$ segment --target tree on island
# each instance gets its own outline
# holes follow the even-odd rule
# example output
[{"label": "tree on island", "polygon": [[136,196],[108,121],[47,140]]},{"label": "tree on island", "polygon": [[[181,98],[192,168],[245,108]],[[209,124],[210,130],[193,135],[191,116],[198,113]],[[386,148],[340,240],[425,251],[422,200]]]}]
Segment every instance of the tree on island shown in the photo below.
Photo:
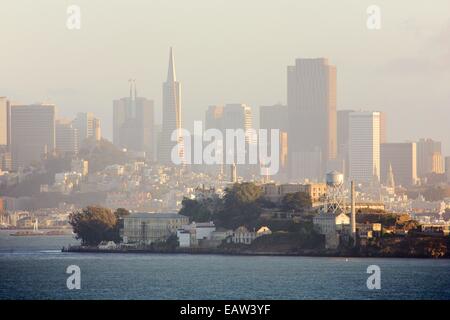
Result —
[{"label": "tree on island", "polygon": [[286,194],[283,198],[281,202],[281,208],[285,211],[303,211],[306,209],[311,207],[312,205],[311,199],[308,194],[307,194],[303,192],[295,192],[297,193],[292,193]]},{"label": "tree on island", "polygon": [[121,219],[125,217],[126,216],[130,215],[130,213],[127,209],[123,208],[118,208],[114,213],[117,219]]},{"label": "tree on island", "polygon": [[238,183],[234,184],[231,188],[227,188],[225,191],[225,195],[224,199],[225,201],[225,205],[230,204],[244,204],[253,203],[261,198],[262,194],[262,188],[253,183],[249,182],[242,183]]},{"label": "tree on island", "polygon": [[113,241],[117,242],[120,241],[119,231],[121,227],[120,220],[121,222],[123,217],[129,214],[127,210],[119,208],[113,213],[110,209],[97,206],[88,206],[80,211],[71,213],[69,217],[69,224],[73,227],[73,231],[76,235],[76,238],[81,240],[82,245],[89,246],[97,246],[102,241]]},{"label": "tree on island", "polygon": [[204,203],[195,199],[190,199],[185,197],[182,201],[182,207],[179,214],[189,217],[190,221],[201,222],[207,222],[212,220],[213,214],[206,206]]},{"label": "tree on island", "polygon": [[249,226],[253,225],[260,215],[263,202],[261,201],[262,191],[261,187],[254,184],[255,183],[235,183],[232,187],[225,190],[225,194],[222,199],[218,198],[211,199],[209,198],[200,200],[184,198],[182,202],[182,207],[179,214],[189,217],[191,221],[202,222],[215,221],[218,226],[234,229],[242,225]]},{"label": "tree on island", "polygon": [[217,213],[216,217],[222,227],[234,229],[242,225],[249,226],[253,224],[259,217],[262,211],[260,201],[262,194],[262,188],[252,183],[245,182],[247,183],[234,184],[232,187],[225,190],[225,195],[223,199],[223,208]]}]

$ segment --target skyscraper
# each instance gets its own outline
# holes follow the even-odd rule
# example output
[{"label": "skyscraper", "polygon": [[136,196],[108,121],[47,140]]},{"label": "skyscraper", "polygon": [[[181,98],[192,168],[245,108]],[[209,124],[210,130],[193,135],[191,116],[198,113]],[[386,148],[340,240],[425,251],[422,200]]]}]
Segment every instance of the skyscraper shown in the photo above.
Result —
[{"label": "skyscraper", "polygon": [[360,183],[371,183],[375,176],[378,180],[380,176],[380,116],[379,112],[367,112],[359,111],[350,113],[349,124],[349,171],[350,179]]},{"label": "skyscraper", "polygon": [[350,113],[354,112],[354,110],[338,110],[337,113],[337,150],[338,154],[344,154],[348,153],[349,131],[349,123]]},{"label": "skyscraper", "polygon": [[66,120],[59,119],[55,121],[55,141],[56,151],[61,154],[70,154],[75,155],[78,151],[78,142],[77,129],[73,127],[72,123]]},{"label": "skyscraper", "polygon": [[226,104],[225,106],[217,105],[213,106],[209,106],[205,114],[205,129],[215,128],[216,129],[221,130],[225,136],[225,129],[242,129],[246,131],[253,128],[252,123],[252,112],[251,107],[245,104],[237,103],[232,104]]},{"label": "skyscraper", "polygon": [[130,150],[140,152],[145,152],[147,159],[153,159],[154,153],[154,106],[153,101],[142,97],[138,97],[135,82],[131,80],[130,89],[130,96],[117,100],[113,100],[113,141],[116,146]]},{"label": "skyscraper", "polygon": [[344,162],[344,176],[347,177],[349,170],[349,125],[350,113],[354,112],[354,110],[337,110],[337,152],[338,158]]},{"label": "skyscraper", "polygon": [[[176,77],[174,57],[172,48],[170,48],[169,63],[168,73],[166,82],[163,83],[163,110],[162,129],[160,146],[160,150],[158,156],[160,163],[167,165],[173,164],[171,157],[171,153],[173,148],[178,142],[181,147],[178,151],[178,155],[182,160],[184,156],[183,138],[181,134],[182,123],[181,118],[181,86]],[[177,141],[171,141],[172,132],[176,132]]]},{"label": "skyscraper", "polygon": [[[242,176],[245,176],[251,172],[254,168],[246,159],[245,164],[240,163],[237,160],[239,151],[238,148],[239,143],[234,142],[234,149],[230,147],[232,142],[233,141],[227,141],[226,130],[242,130],[245,137],[245,156],[247,157],[249,149],[248,147],[250,143],[255,143],[256,141],[251,133],[250,129],[253,129],[252,111],[250,106],[240,103],[233,103],[235,104],[217,105],[210,105],[205,113],[205,129],[218,129],[222,134],[222,141],[225,151],[222,155],[224,161],[231,157],[232,153],[234,156],[233,160]],[[217,171],[218,167],[208,166]]]},{"label": "skyscraper", "polygon": [[[237,163],[238,145],[235,141],[234,145],[234,149],[226,149],[231,145],[231,141],[227,141],[226,136],[226,129],[235,130],[243,130],[245,137],[245,142],[246,152],[249,143],[255,143],[254,138],[249,130],[253,129],[252,112],[251,107],[245,104],[236,103],[234,104],[227,104],[224,106],[219,105],[213,106],[209,106],[205,114],[205,129],[216,129],[221,131],[223,139],[222,143],[225,149],[224,160],[225,162],[226,155],[234,154],[234,158],[233,162]],[[240,172],[245,175],[248,165],[243,167],[239,167]]]},{"label": "skyscraper", "polygon": [[387,131],[387,116],[385,112],[379,112],[380,114],[380,144],[383,144],[388,142]]},{"label": "skyscraper", "polygon": [[279,147],[280,147],[279,153],[280,157],[279,161],[280,165],[280,173],[279,177],[284,180],[286,180],[284,176],[282,176],[286,174],[285,170],[286,170],[288,151],[288,129],[289,125],[288,110],[287,106],[279,105],[274,105],[270,106],[260,106],[260,128],[268,130],[268,150],[272,152],[272,142],[270,136],[270,130],[274,129],[278,129],[280,133]]},{"label": "skyscraper", "polygon": [[445,157],[445,171],[448,183],[449,181],[450,183],[450,156],[446,156],[448,157]]},{"label": "skyscraper", "polygon": [[85,139],[92,138],[96,140],[101,140],[101,133],[100,120],[94,117],[94,114],[90,112],[79,112],[76,117],[73,121],[73,127],[77,130],[78,140],[77,144],[80,148]]},{"label": "skyscraper", "polygon": [[224,108],[223,116],[222,121],[223,128],[228,129],[243,129],[246,134],[246,142],[250,141],[251,137],[247,134],[249,130],[253,128],[252,113],[251,107],[245,104],[226,104]]},{"label": "skyscraper", "polygon": [[210,105],[205,113],[205,129],[216,129],[223,130],[223,126],[222,124],[224,108],[222,105]]},{"label": "skyscraper", "polygon": [[96,118],[94,118],[93,121],[93,132],[92,136],[96,141],[100,141],[102,138],[101,128],[100,119]]},{"label": "skyscraper", "polygon": [[417,182],[416,147],[416,143],[412,142],[407,142],[403,143],[384,143],[380,145],[381,163],[381,181],[387,186],[387,180],[390,165],[394,176],[396,184],[405,187],[413,186]]},{"label": "skyscraper", "polygon": [[295,65],[287,67],[287,79],[288,87],[287,94],[289,121],[288,141],[289,159],[292,179],[322,179],[328,160],[335,158],[337,146],[336,119],[336,67],[329,64],[328,60],[323,58],[315,59],[297,59]]},{"label": "skyscraper", "polygon": [[10,109],[9,102],[6,97],[0,97],[0,146],[5,146],[9,145],[10,127]]},{"label": "skyscraper", "polygon": [[442,156],[441,152],[434,152],[432,156],[432,172],[438,174],[442,174],[445,172],[444,167],[444,160]]},{"label": "skyscraper", "polygon": [[8,151],[6,147],[7,146],[0,146],[0,171],[11,171],[13,167],[12,166],[12,159],[11,152]]},{"label": "skyscraper", "polygon": [[424,178],[427,174],[434,173],[443,173],[443,167],[441,149],[441,142],[435,141],[431,139],[420,139],[417,143],[417,169],[419,178]]},{"label": "skyscraper", "polygon": [[26,166],[35,161],[40,161],[45,154],[53,152],[55,148],[55,106],[48,104],[37,104],[33,105],[11,105],[11,147],[13,166],[15,170],[22,166]]},{"label": "skyscraper", "polygon": [[281,131],[286,132],[288,131],[289,123],[288,110],[287,106],[276,104],[278,105],[264,106],[260,106],[260,129],[278,129]]}]

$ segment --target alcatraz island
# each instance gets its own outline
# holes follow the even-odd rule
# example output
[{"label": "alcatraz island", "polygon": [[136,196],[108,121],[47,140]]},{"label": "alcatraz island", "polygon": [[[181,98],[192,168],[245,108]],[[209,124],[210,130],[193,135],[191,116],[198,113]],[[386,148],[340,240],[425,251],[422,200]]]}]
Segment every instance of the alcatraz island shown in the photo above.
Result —
[{"label": "alcatraz island", "polygon": [[81,245],[62,249],[69,252],[166,253],[252,255],[291,255],[314,256],[449,258],[450,241],[448,224],[427,224],[418,222],[407,213],[393,213],[376,204],[356,202],[357,192],[353,182],[347,193],[337,172],[327,174],[327,183],[295,184],[278,185],[269,183],[261,184],[250,182],[232,183],[220,194],[213,188],[197,187],[195,198],[183,198],[181,209],[176,213],[131,212],[122,208],[113,211],[100,206],[89,206],[70,215],[70,223],[77,238],[81,240]]}]

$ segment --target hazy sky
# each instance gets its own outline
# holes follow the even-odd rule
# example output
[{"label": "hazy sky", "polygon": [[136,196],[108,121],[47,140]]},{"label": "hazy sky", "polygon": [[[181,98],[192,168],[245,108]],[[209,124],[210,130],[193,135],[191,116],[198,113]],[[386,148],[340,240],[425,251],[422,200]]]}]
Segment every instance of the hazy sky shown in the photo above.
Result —
[{"label": "hazy sky", "polygon": [[[161,115],[162,85],[167,73],[169,45],[174,47],[178,80],[182,83],[182,115],[188,129],[194,119],[203,120],[207,105],[240,102],[253,106],[256,123],[258,106],[286,102],[286,67],[300,57],[326,57],[338,68],[338,108],[375,109],[388,112],[388,139],[393,142],[428,137],[443,141],[446,154],[450,154],[450,0],[420,0],[328,0],[141,0],[2,0],[0,24],[0,96],[7,96],[14,102],[28,103],[42,101],[55,102],[62,116],[72,117],[77,111],[93,111],[101,118],[104,136],[111,137],[112,117],[112,100],[128,95],[128,78],[136,78],[139,94],[155,100],[157,116]],[[381,7],[381,30],[368,30],[366,26],[366,8],[373,3]],[[67,30],[67,7],[73,4],[81,7],[81,30]]]}]

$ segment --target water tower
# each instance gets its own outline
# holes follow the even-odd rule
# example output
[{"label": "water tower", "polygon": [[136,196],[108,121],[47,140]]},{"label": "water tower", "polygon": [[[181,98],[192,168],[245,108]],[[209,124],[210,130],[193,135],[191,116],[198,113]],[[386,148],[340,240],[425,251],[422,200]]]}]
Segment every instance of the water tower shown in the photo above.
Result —
[{"label": "water tower", "polygon": [[325,213],[340,213],[345,212],[345,198],[344,177],[342,173],[335,171],[333,171],[326,174],[326,178],[327,190],[325,201],[324,210]]}]

